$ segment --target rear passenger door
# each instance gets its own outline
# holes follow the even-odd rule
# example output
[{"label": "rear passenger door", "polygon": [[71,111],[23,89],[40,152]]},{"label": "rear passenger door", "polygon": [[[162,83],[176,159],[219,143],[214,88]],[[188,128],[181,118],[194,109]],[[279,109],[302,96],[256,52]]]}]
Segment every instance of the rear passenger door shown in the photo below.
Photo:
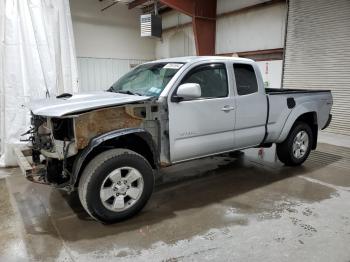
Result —
[{"label": "rear passenger door", "polygon": [[265,126],[267,114],[267,101],[263,86],[259,86],[259,83],[263,83],[261,79],[257,78],[262,76],[256,74],[254,67],[250,64],[238,63],[233,64],[235,89],[236,118],[234,132],[235,148],[243,148],[257,145],[261,143],[265,134]]}]

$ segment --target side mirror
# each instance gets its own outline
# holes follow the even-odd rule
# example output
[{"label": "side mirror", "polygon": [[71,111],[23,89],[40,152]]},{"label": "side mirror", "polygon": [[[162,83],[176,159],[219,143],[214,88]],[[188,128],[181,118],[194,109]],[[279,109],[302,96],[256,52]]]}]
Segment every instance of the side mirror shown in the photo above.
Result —
[{"label": "side mirror", "polygon": [[199,84],[195,83],[186,83],[184,84],[183,84],[178,87],[176,95],[179,99],[179,101],[181,100],[201,98],[201,88]]}]

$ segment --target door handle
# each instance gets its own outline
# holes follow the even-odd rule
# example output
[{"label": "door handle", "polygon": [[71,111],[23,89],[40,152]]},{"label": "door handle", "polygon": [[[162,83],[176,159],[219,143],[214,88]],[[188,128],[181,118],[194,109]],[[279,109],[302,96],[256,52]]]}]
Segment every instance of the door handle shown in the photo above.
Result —
[{"label": "door handle", "polygon": [[235,109],[234,108],[233,106],[229,106],[227,105],[225,106],[220,110],[223,111],[227,112]]}]

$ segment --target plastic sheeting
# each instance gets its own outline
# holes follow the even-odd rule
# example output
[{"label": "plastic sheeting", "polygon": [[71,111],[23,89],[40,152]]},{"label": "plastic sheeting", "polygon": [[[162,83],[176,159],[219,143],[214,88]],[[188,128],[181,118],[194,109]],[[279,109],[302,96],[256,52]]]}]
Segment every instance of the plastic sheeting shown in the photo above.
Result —
[{"label": "plastic sheeting", "polygon": [[66,92],[75,94],[78,90],[78,78],[72,24],[69,4],[69,0],[0,0],[0,53],[1,57],[0,70],[0,107],[1,111],[0,120],[1,142],[0,147],[1,153],[0,166],[15,166],[16,162],[13,152],[13,146],[19,143],[20,135],[29,129],[30,123],[30,113],[28,109],[29,101],[34,98],[44,98],[48,96],[54,96]]}]

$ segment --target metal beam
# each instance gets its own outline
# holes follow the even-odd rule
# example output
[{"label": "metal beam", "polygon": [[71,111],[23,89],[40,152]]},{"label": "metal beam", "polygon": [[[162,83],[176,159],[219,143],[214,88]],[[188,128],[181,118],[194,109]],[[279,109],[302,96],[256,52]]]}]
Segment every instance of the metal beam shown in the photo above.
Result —
[{"label": "metal beam", "polygon": [[119,1],[115,1],[113,2],[101,9],[101,12],[106,11],[104,10],[108,9],[113,6],[117,4],[118,2]]},{"label": "metal beam", "polygon": [[172,8],[165,5],[163,6],[165,7],[161,7],[158,12],[159,12],[160,15],[164,14],[173,10]]},{"label": "metal beam", "polygon": [[283,53],[284,49],[282,48],[275,48],[277,49],[272,49],[258,50],[241,52],[231,53],[224,53],[218,54],[216,55],[223,56],[233,56],[231,55],[236,54],[240,57],[253,59],[257,61],[279,60],[283,60]]},{"label": "metal beam", "polygon": [[205,0],[207,1],[199,0],[160,0],[160,2],[180,12],[192,17],[192,24],[195,38],[196,48],[197,55],[215,55],[215,43],[216,21],[216,10],[217,0]]},{"label": "metal beam", "polygon": [[[254,5],[231,11],[219,14],[217,14],[217,19],[220,18],[239,14],[243,14],[249,11],[255,10],[269,6],[276,4],[283,3],[285,3],[285,0],[273,0],[271,1],[265,2]],[[178,25],[174,25],[176,26],[172,26],[165,29],[163,29],[163,32],[178,28]],[[181,24],[182,27],[187,26],[192,24],[192,22],[189,22]]]},{"label": "metal beam", "polygon": [[128,9],[132,9],[138,6],[145,4],[146,3],[150,1],[148,0],[135,0],[131,2],[128,4]]},{"label": "metal beam", "polygon": [[193,17],[193,27],[195,39],[196,51],[197,55],[215,55],[215,49],[216,27],[216,21],[214,20],[205,19],[197,17]]},{"label": "metal beam", "polygon": [[195,12],[195,0],[160,0],[160,2],[176,10],[189,16],[193,16]]},{"label": "metal beam", "polygon": [[262,8],[273,5],[282,3],[286,3],[286,0],[269,0],[271,1],[264,2],[249,6],[239,9],[230,11],[223,13],[217,15],[218,18],[235,15],[247,12],[252,10],[256,10],[260,8]]},{"label": "metal beam", "polygon": [[[172,10],[171,8],[162,3],[159,3],[158,1],[157,6],[158,10],[158,14],[160,14],[160,15]],[[154,11],[154,3],[150,4],[152,5],[146,5],[146,6],[142,8],[142,12],[145,13],[153,13]]]}]

